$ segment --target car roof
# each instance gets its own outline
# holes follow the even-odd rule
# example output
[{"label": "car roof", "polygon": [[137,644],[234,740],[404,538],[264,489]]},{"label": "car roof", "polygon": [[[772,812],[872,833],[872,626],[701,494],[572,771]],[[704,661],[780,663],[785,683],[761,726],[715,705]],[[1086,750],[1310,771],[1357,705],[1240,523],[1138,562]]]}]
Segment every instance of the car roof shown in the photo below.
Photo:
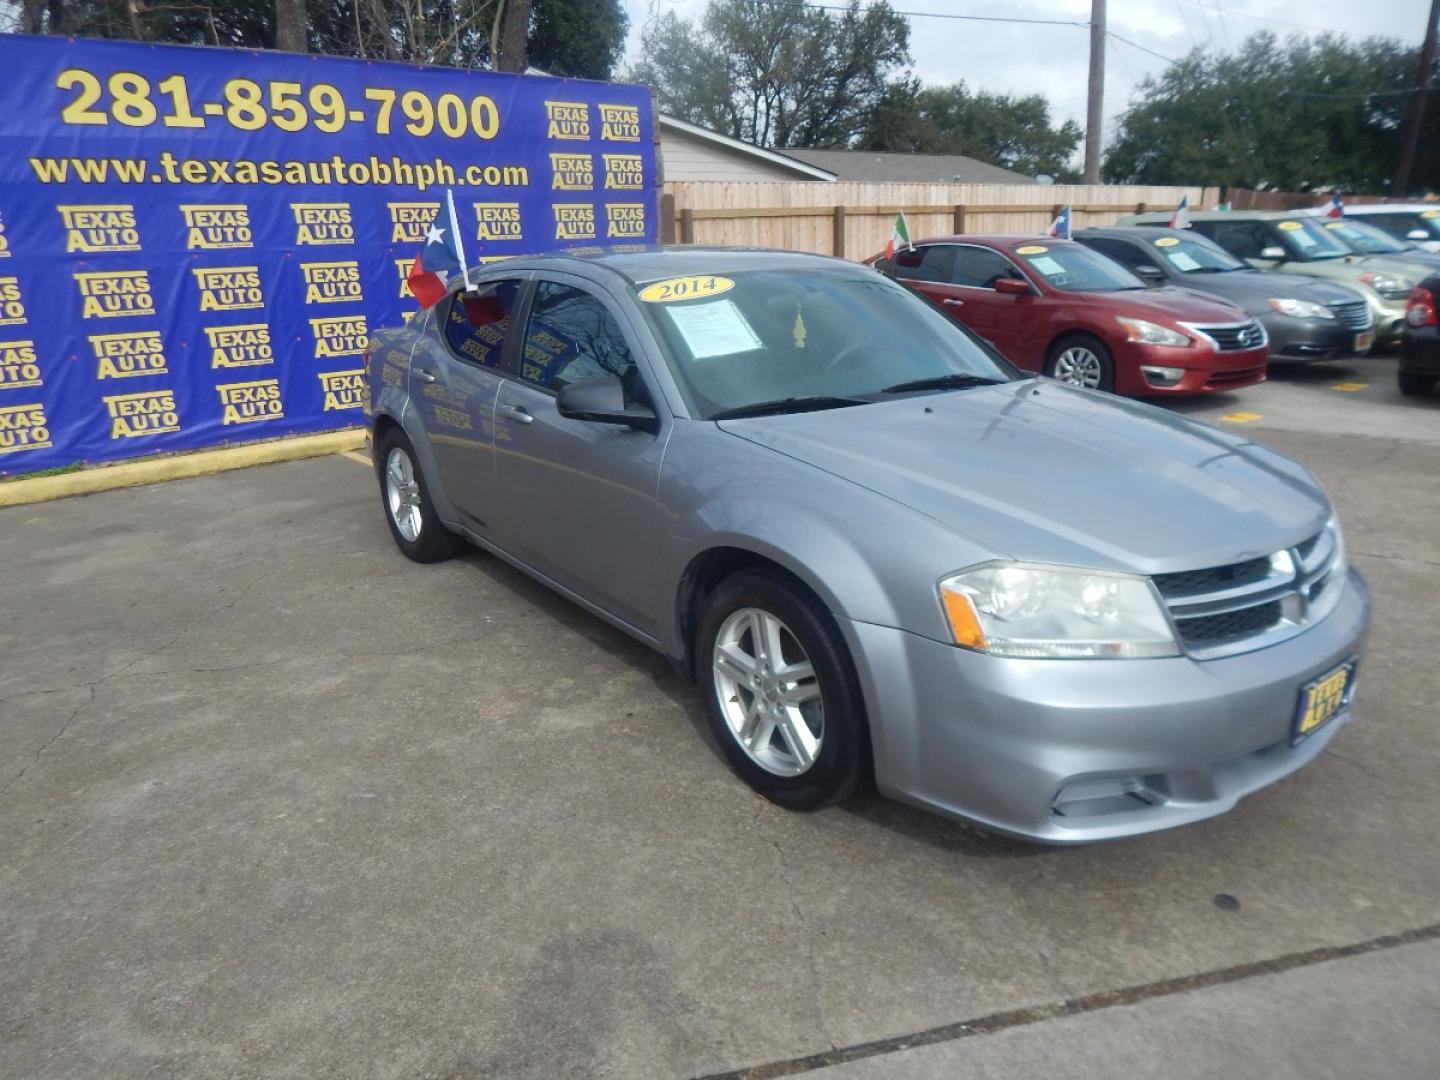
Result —
[{"label": "car roof", "polygon": [[[1292,219],[1306,216],[1310,207],[1287,210],[1241,210],[1219,211],[1191,211],[1188,215],[1191,221],[1260,220],[1266,221]],[[1121,220],[1132,225],[1147,225],[1168,223],[1172,215],[1171,212],[1152,212],[1141,215],[1129,215]]]},{"label": "car roof", "polygon": [[1414,202],[1405,203],[1359,204],[1345,203],[1344,216],[1362,216],[1392,212],[1413,213],[1427,211],[1440,211],[1440,203]]},{"label": "car roof", "polygon": [[1185,229],[1172,229],[1165,226],[1137,225],[1128,227],[1115,226],[1101,227],[1089,227],[1075,231],[1072,235],[1077,239],[1088,237],[1110,238],[1140,243],[1145,243],[1162,236],[1173,236],[1179,238],[1194,238],[1195,234]]},{"label": "car roof", "polygon": [[1065,243],[1074,242],[1065,239],[1029,233],[1017,234],[968,234],[928,237],[916,241],[917,245],[923,245],[940,243],[957,244],[976,244],[1006,249],[1019,245]]},{"label": "car roof", "polygon": [[831,272],[847,270],[863,273],[865,269],[852,262],[828,256],[772,249],[741,247],[701,247],[686,245],[629,245],[625,246],[585,248],[510,258],[483,266],[487,271],[502,267],[507,270],[562,270],[567,267],[600,266],[618,275],[632,286],[682,276],[765,270],[796,272]]}]

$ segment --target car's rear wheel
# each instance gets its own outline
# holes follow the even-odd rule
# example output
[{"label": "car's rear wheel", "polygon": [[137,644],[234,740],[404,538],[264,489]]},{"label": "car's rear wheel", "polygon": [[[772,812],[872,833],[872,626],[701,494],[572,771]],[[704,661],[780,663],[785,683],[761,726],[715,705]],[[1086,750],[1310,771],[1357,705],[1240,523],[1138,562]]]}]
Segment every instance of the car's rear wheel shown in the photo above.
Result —
[{"label": "car's rear wheel", "polygon": [[414,561],[422,563],[436,562],[452,557],[462,548],[463,542],[440,522],[412,445],[401,429],[397,427],[389,430],[377,440],[375,454],[382,503],[392,536],[403,554]]},{"label": "car's rear wheel", "polygon": [[1046,374],[1069,385],[1114,392],[1114,365],[1110,352],[1100,340],[1090,335],[1073,335],[1062,339],[1053,345],[1047,359]]},{"label": "car's rear wheel", "polygon": [[1436,377],[1426,374],[1401,370],[1398,374],[1399,389],[1404,396],[1426,396],[1432,391],[1438,381]]},{"label": "car's rear wheel", "polygon": [[844,800],[868,777],[869,759],[864,703],[847,649],[828,612],[806,591],[777,573],[742,571],[721,583],[706,600],[696,635],[697,668],[713,733],[732,767],[752,788],[771,801],[793,810],[815,810]]}]

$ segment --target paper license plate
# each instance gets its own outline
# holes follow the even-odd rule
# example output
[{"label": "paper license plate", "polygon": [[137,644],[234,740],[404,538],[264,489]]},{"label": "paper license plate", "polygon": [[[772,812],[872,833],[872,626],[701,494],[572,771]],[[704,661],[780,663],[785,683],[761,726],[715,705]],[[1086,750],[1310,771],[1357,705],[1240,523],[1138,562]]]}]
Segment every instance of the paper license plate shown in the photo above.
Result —
[{"label": "paper license plate", "polygon": [[1292,741],[1297,742],[1321,727],[1342,711],[1348,705],[1353,694],[1356,662],[1353,659],[1302,687],[1299,696]]},{"label": "paper license plate", "polygon": [[1357,352],[1363,352],[1370,349],[1374,342],[1374,337],[1373,332],[1367,332],[1356,335],[1354,341],[1354,350]]}]

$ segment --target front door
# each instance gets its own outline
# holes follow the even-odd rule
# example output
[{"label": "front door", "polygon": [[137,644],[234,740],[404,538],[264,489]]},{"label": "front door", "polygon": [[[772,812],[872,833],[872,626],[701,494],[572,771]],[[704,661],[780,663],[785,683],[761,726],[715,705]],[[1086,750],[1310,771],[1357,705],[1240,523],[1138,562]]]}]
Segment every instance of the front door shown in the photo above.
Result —
[{"label": "front door", "polygon": [[524,282],[514,278],[485,283],[477,293],[464,295],[454,291],[427,314],[432,323],[419,338],[410,366],[410,399],[417,409],[437,469],[432,477],[466,526],[482,534],[489,534],[495,498],[494,409],[498,389],[505,376],[503,360],[514,309]]},{"label": "front door", "polygon": [[[501,387],[497,402],[495,440],[500,511],[496,540],[513,555],[647,634],[655,634],[662,603],[654,576],[659,548],[656,488],[669,422],[658,396],[645,383],[635,332],[618,308],[580,279],[556,274],[537,278],[515,376]],[[556,393],[568,383],[611,374],[622,378],[628,400],[643,402],[662,416],[659,435],[625,427],[563,418],[556,409]]]},{"label": "front door", "polygon": [[963,321],[1013,363],[1028,370],[1039,371],[1044,360],[1032,343],[1035,315],[1029,310],[1035,301],[1035,296],[1000,293],[995,290],[995,281],[1002,278],[1028,279],[1005,255],[989,248],[971,245],[956,245],[954,262],[951,268],[952,296],[963,302]]}]

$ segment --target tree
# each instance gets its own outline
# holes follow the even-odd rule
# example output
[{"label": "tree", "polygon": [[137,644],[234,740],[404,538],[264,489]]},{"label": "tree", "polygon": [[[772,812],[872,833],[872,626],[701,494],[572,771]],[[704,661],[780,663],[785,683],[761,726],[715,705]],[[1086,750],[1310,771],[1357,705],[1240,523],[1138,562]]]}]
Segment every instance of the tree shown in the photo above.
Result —
[{"label": "tree", "polygon": [[[1186,183],[1297,190],[1321,188],[1363,192],[1384,190],[1398,156],[1400,127],[1417,62],[1417,51],[1393,40],[1374,38],[1356,42],[1330,35],[1281,43],[1272,33],[1252,34],[1234,54],[1208,55],[1197,48],[1165,70],[1158,78],[1146,78],[1119,123],[1117,135],[1105,153],[1105,177],[1112,181],[1154,184]],[[1440,179],[1440,123],[1427,121],[1416,163],[1416,185],[1422,188]]]},{"label": "tree", "polygon": [[628,19],[620,0],[533,0],[528,50],[530,64],[554,74],[579,78],[607,80],[623,54],[628,26]]},{"label": "tree", "polygon": [[275,0],[275,18],[276,34],[275,47],[280,50],[294,52],[306,52],[307,48],[304,0]]},{"label": "tree", "polygon": [[912,79],[894,83],[859,142],[859,149],[965,155],[1028,175],[1047,174],[1066,183],[1077,178],[1072,162],[1084,131],[1073,119],[1053,125],[1048,101],[1041,95],[1018,96],[970,91],[963,81],[947,87],[922,87]]},{"label": "tree", "polygon": [[907,22],[881,0],[863,9],[853,0],[838,14],[800,4],[774,4],[756,0],[713,0],[701,18],[689,21],[667,11],[642,34],[640,61],[627,74],[627,80],[652,84],[661,109],[688,120],[762,146],[847,147],[866,130],[876,109],[885,101],[892,75],[909,62]]}]

